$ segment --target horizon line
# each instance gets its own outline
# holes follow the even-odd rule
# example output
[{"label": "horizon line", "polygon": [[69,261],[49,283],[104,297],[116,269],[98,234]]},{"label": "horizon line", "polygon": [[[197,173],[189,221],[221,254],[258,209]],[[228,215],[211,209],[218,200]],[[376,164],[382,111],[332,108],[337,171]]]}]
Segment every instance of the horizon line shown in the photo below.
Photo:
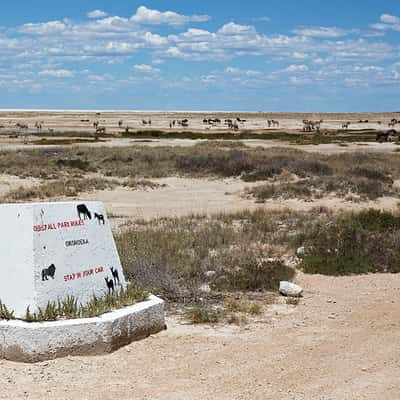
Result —
[{"label": "horizon line", "polygon": [[42,108],[0,108],[0,112],[86,112],[90,113],[95,112],[108,112],[115,113],[119,112],[136,113],[195,113],[199,114],[210,113],[239,113],[258,114],[262,113],[279,114],[353,114],[365,114],[400,113],[400,111],[265,111],[261,110],[257,111],[233,110],[151,110],[129,109],[107,109],[103,108],[95,109],[62,109],[52,108],[54,109]]}]

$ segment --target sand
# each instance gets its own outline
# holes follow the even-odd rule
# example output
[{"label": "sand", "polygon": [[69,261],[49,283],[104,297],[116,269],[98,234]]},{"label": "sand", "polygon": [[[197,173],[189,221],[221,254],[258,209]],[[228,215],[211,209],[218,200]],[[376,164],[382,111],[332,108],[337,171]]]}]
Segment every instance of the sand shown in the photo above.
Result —
[{"label": "sand", "polygon": [[[346,201],[333,196],[311,201],[305,201],[297,199],[279,200],[269,200],[262,204],[255,202],[253,198],[246,195],[246,190],[252,187],[260,185],[264,182],[247,183],[237,178],[221,179],[202,179],[170,177],[151,180],[163,186],[153,189],[146,189],[132,190],[122,187],[118,187],[112,190],[97,191],[80,195],[77,199],[84,200],[96,200],[103,201],[111,218],[113,228],[119,228],[129,226],[129,222],[138,219],[143,219],[147,220],[160,217],[183,216],[194,214],[230,213],[245,210],[254,210],[258,208],[273,210],[291,209],[297,211],[307,211],[315,207],[323,206],[337,212],[342,211],[359,210],[367,208],[394,210],[398,209],[399,199],[394,197],[381,197],[377,201],[359,202]],[[68,198],[59,198],[64,200]]]},{"label": "sand", "polygon": [[0,398],[13,399],[96,399],[209,400],[265,400],[278,398],[284,400],[349,400],[374,400],[397,399],[400,395],[400,339],[399,335],[400,275],[380,275],[338,278],[299,275],[297,280],[305,289],[305,296],[298,307],[278,305],[249,325],[241,327],[196,327],[184,325],[177,317],[167,318],[168,330],[160,334],[132,344],[109,355],[94,357],[72,357],[31,365],[0,361]]}]

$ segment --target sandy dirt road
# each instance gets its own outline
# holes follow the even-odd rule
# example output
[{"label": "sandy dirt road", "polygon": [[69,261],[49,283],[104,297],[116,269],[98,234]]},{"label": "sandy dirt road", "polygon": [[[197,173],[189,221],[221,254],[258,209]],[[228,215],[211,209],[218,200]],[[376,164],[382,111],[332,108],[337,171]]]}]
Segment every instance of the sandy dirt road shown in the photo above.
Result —
[{"label": "sandy dirt road", "polygon": [[298,281],[305,289],[305,297],[298,307],[284,305],[270,306],[258,320],[244,327],[196,327],[185,325],[176,318],[168,318],[169,329],[160,334],[130,345],[106,356],[88,357],[72,357],[31,365],[0,361],[0,399],[118,399],[189,400],[193,399],[254,400],[280,399],[285,400],[380,400],[400,398],[400,275],[378,275],[338,278],[299,275]]}]

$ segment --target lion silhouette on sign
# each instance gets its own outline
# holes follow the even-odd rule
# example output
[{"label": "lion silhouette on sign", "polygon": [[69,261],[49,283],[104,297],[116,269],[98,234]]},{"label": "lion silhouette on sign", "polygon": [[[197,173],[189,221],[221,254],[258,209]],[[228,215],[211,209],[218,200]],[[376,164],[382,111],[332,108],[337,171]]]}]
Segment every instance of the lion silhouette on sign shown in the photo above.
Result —
[{"label": "lion silhouette on sign", "polygon": [[56,268],[54,264],[51,264],[49,267],[42,270],[42,281],[47,281],[50,276],[53,280],[55,277]]}]

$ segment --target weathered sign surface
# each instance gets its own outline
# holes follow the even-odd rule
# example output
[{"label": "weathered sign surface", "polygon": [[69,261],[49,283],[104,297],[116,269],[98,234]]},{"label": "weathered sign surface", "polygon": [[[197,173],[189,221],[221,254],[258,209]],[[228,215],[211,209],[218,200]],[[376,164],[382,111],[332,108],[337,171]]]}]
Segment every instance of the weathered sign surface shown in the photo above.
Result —
[{"label": "weathered sign surface", "polygon": [[103,296],[125,285],[125,280],[107,216],[103,204],[99,202],[64,202],[57,203],[10,204],[0,206],[0,215],[3,227],[3,236],[0,246],[0,300],[19,317],[24,317],[28,305],[32,313],[39,307],[45,307],[48,303],[64,299],[68,296],[73,296],[83,303],[95,296]]}]

